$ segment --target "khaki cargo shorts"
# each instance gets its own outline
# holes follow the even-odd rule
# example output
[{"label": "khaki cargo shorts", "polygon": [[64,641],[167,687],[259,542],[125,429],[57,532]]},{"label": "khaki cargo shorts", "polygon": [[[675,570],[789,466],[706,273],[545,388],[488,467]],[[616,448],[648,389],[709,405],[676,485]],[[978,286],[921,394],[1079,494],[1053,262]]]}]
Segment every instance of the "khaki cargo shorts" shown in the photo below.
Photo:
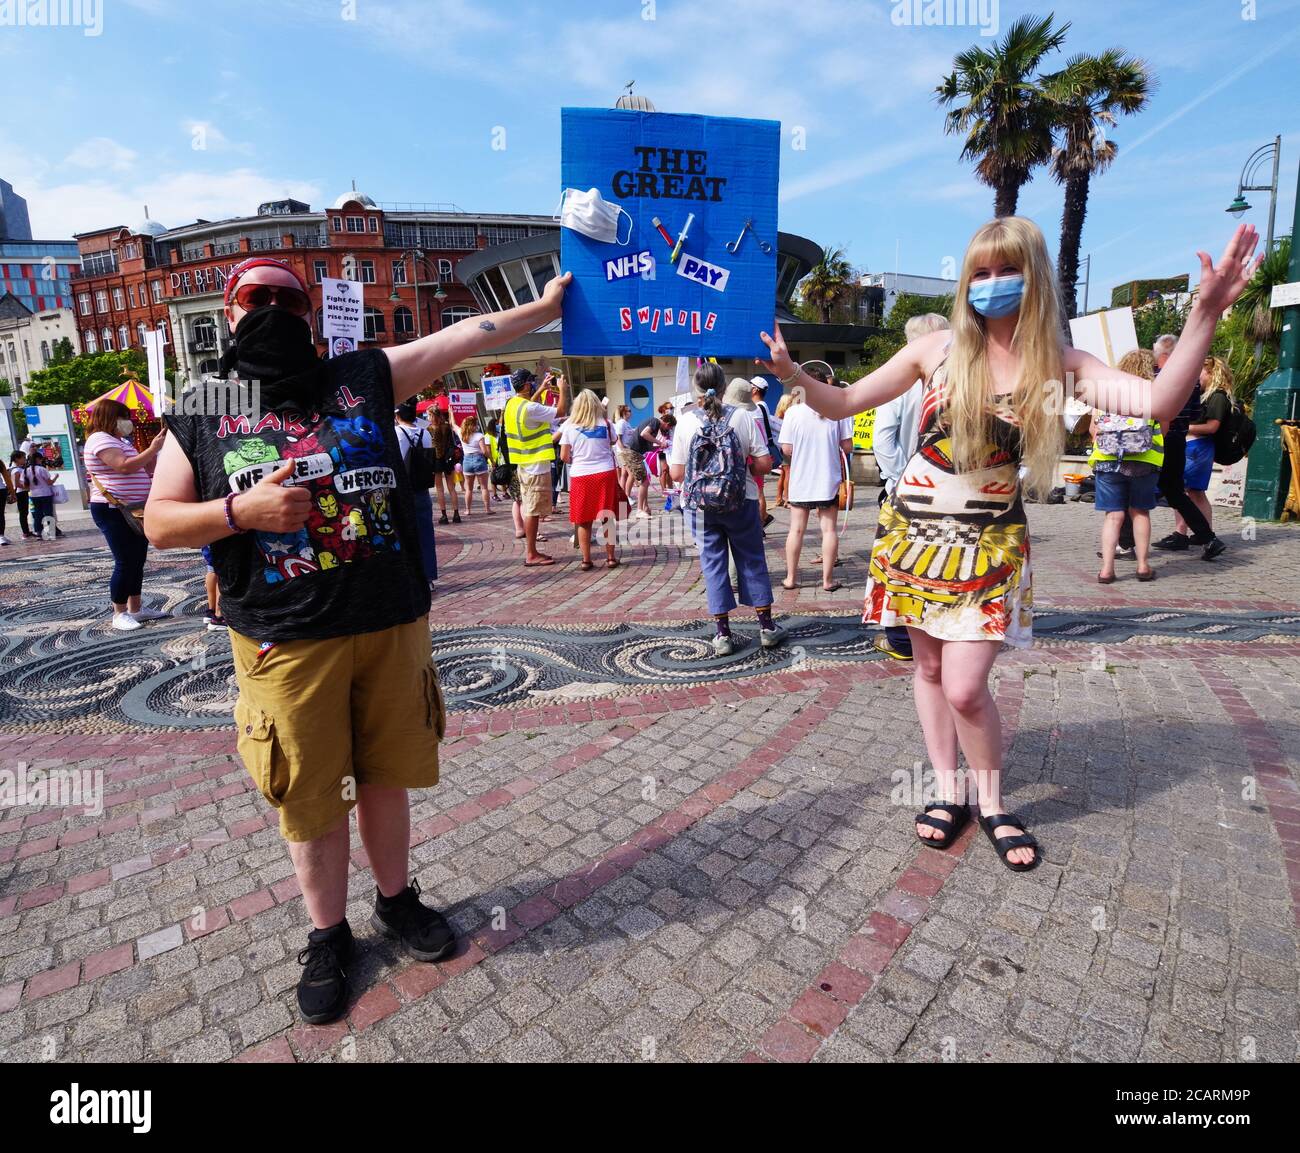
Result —
[{"label": "khaki cargo shorts", "polygon": [[517,475],[519,480],[521,513],[525,516],[534,517],[545,517],[553,512],[552,493],[552,475],[549,470],[543,474],[529,474],[520,470]]},{"label": "khaki cargo shorts", "polygon": [[411,789],[431,787],[439,780],[438,745],[445,733],[445,706],[434,661],[427,619],[422,618],[383,631],[329,639],[277,642],[263,651],[257,642],[230,630],[239,695],[234,711],[239,752],[260,793],[279,811],[282,836],[294,842],[313,840],[333,830],[355,805],[360,784]]},{"label": "khaki cargo shorts", "polygon": [[619,455],[620,465],[629,472],[632,482],[638,484],[645,482],[648,478],[644,455],[633,450],[621,447]]}]

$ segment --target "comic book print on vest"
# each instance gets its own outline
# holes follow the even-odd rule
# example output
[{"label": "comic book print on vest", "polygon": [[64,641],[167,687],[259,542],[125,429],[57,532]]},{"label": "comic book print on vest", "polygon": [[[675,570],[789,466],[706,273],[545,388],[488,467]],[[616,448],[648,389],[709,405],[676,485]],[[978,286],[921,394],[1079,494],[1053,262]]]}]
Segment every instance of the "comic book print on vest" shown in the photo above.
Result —
[{"label": "comic book print on vest", "polygon": [[[223,419],[216,435],[227,446],[222,462],[231,492],[246,492],[290,459],[297,461],[290,483],[306,487],[312,496],[312,509],[305,526],[296,533],[280,534],[259,531],[253,534],[263,559],[265,580],[270,585],[308,573],[332,569],[385,552],[401,550],[389,496],[396,485],[395,471],[387,465],[382,431],[363,413],[313,415],[306,421],[272,412],[251,427],[248,418]],[[344,388],[338,393],[342,406],[349,411],[362,405]]]}]

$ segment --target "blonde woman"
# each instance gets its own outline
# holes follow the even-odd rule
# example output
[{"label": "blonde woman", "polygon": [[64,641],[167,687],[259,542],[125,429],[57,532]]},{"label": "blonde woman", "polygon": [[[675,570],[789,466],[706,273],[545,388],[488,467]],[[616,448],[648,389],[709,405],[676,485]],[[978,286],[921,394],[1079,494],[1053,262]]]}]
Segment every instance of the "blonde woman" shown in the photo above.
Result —
[{"label": "blonde woman", "polygon": [[588,572],[595,566],[592,557],[592,523],[600,520],[605,527],[606,568],[618,568],[617,545],[617,524],[619,508],[623,495],[618,484],[618,470],[614,453],[615,435],[600,399],[594,391],[587,388],[576,397],[571,415],[560,430],[558,441],[562,460],[569,468],[570,485],[569,504],[570,520],[575,527],[582,556],[581,569]]},{"label": "blonde woman", "polygon": [[[801,403],[801,399],[797,394],[785,393],[778,403],[774,414],[778,421],[783,422],[790,408]],[[777,507],[788,507],[789,469],[782,468],[779,474],[777,490]]]},{"label": "blonde woman", "polygon": [[492,515],[489,487],[488,441],[480,429],[477,415],[471,414],[466,417],[461,426],[460,434],[463,453],[462,470],[465,482],[466,516],[471,515],[473,496],[476,482],[481,492],[485,515]]},{"label": "blonde woman", "polygon": [[[1019,872],[1035,867],[1041,858],[1037,842],[1004,806],[1001,793],[1002,741],[1000,719],[988,685],[992,665],[1003,643],[1025,647],[1031,642],[1032,612],[1029,541],[1021,489],[1041,493],[1053,486],[1064,437],[1062,382],[1072,373],[1075,395],[1095,409],[1164,420],[1176,414],[1196,379],[1220,314],[1240,296],[1255,268],[1256,231],[1249,225],[1238,226],[1217,267],[1202,252],[1200,288],[1178,345],[1154,382],[1122,373],[1081,350],[1062,346],[1056,280],[1042,232],[1030,220],[1012,216],[991,221],[976,232],[962,262],[949,331],[929,334],[906,345],[881,367],[843,390],[818,381],[794,365],[781,335],[760,334],[772,356],[767,367],[786,388],[801,387],[806,402],[832,420],[878,406],[906,391],[919,376],[926,382],[919,422],[919,443],[881,515],[871,560],[864,615],[867,622],[908,627],[915,657],[914,694],[940,800],[916,818],[916,835],[931,848],[949,848],[970,817],[970,800],[978,801],[981,826],[1006,866]],[[957,759],[959,745],[975,778],[958,785]]]},{"label": "blonde woman", "polygon": [[[1200,421],[1189,424],[1187,435],[1184,486],[1189,498],[1200,512],[1213,534],[1213,508],[1206,496],[1213,468],[1215,437],[1222,424],[1230,416],[1233,378],[1227,363],[1218,357],[1213,356],[1205,358],[1200,378],[1202,389],[1202,412]],[[1214,535],[1202,554],[1202,560],[1211,561],[1226,550],[1226,545]],[[1187,526],[1181,517],[1176,517],[1176,532],[1187,533]]]}]

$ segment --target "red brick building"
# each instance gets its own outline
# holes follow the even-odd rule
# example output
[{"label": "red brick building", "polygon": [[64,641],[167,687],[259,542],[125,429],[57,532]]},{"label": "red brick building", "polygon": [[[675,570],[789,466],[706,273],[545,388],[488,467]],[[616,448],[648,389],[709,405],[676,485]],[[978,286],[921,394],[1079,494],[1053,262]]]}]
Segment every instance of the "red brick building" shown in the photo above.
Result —
[{"label": "red brick building", "polygon": [[[83,352],[140,347],[146,328],[162,328],[180,368],[191,376],[213,371],[230,338],[222,311],[222,295],[230,269],[251,255],[265,254],[289,262],[311,286],[314,306],[312,324],[320,352],[320,281],[327,276],[362,282],[366,309],[365,347],[404,343],[480,311],[480,304],[456,274],[460,259],[482,249],[556,231],[558,224],[549,217],[467,213],[448,205],[385,210],[365,195],[350,190],[324,212],[292,199],[261,204],[255,216],[217,222],[201,221],[171,230],[147,218],[134,228],[118,227],[77,235],[83,270],[72,281]],[[518,289],[519,299],[542,288],[544,273]]]}]

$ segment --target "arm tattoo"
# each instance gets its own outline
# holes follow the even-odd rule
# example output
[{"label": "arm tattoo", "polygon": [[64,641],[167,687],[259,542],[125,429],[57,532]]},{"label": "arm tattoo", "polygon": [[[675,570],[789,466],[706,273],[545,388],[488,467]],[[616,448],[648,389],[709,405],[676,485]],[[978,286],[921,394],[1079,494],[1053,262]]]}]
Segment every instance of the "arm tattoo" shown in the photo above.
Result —
[{"label": "arm tattoo", "polygon": [[490,320],[484,320],[479,324],[479,328],[484,331],[491,332],[496,331],[496,325]]}]

